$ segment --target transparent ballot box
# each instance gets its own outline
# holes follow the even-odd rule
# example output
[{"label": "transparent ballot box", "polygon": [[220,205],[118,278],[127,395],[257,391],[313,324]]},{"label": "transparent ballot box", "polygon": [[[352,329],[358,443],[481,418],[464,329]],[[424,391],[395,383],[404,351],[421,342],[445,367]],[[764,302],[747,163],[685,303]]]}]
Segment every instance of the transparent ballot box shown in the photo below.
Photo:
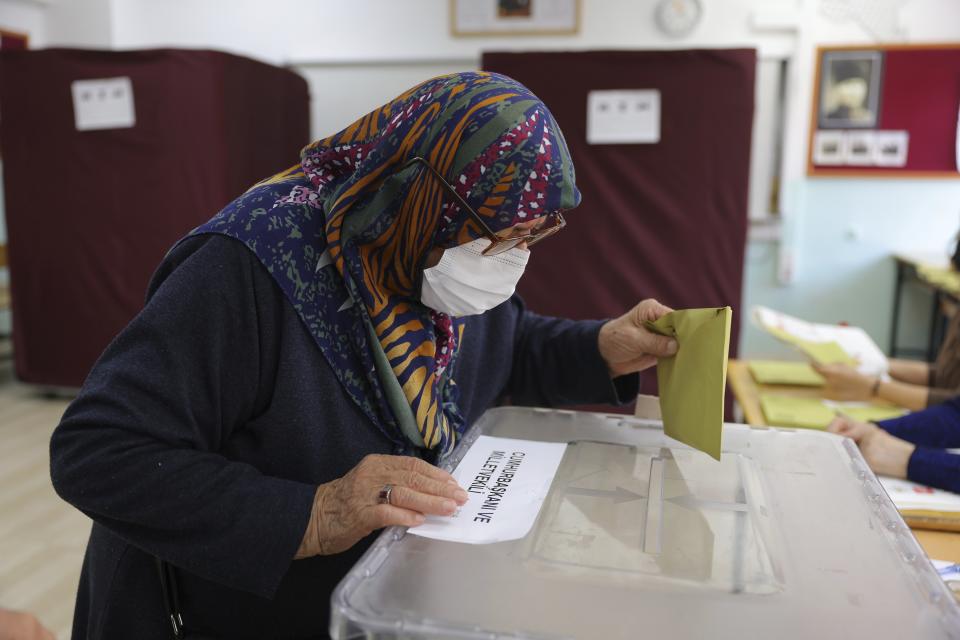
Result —
[{"label": "transparent ballot box", "polygon": [[823,432],[725,425],[721,462],[666,437],[660,423],[615,415],[509,407],[488,410],[442,465],[451,470],[479,435],[569,443],[532,530],[520,540],[476,545],[430,539],[397,528],[387,529],[339,585],[332,598],[331,634],[336,639],[435,638],[505,639],[764,638],[890,638],[903,639],[960,638],[960,609],[851,441]]}]

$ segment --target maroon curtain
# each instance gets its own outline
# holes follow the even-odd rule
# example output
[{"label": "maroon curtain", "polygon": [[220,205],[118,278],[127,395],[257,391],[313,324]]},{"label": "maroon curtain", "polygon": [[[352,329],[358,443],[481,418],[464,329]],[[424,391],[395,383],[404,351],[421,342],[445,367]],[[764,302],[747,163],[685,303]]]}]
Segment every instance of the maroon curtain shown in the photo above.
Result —
[{"label": "maroon curtain", "polygon": [[[309,139],[309,101],[306,82],[294,72],[236,56],[212,51],[160,50],[117,52],[55,49],[0,53],[0,152],[3,158],[9,250],[16,376],[34,384],[79,387],[93,362],[117,332],[140,310],[150,275],[172,243],[208,218],[257,180],[296,163],[299,150]],[[132,128],[78,131],[75,124],[70,83],[79,79],[123,77],[131,78],[136,121]]]},{"label": "maroon curtain", "polygon": [[[536,247],[519,289],[531,309],[541,313],[579,318],[617,316],[643,298],[654,297],[675,308],[731,305],[734,309],[730,355],[737,354],[747,216],[748,179],[754,102],[755,50],[612,51],[537,53],[485,53],[482,60],[483,69],[507,74],[526,85],[548,105],[562,129],[574,159],[583,204],[568,216],[568,228]],[[661,96],[660,143],[589,145],[586,140],[586,112],[588,91],[622,89],[659,89]],[[653,389],[650,375],[644,382],[645,393]]]}]

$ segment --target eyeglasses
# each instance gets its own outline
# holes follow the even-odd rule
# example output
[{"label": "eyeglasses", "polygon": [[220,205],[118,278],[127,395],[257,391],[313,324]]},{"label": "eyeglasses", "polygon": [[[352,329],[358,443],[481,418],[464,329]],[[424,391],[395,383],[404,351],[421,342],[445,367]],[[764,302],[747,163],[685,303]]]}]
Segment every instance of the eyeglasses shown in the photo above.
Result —
[{"label": "eyeglasses", "polygon": [[566,226],[565,220],[561,212],[557,211],[546,216],[553,219],[553,224],[530,232],[519,231],[519,235],[514,235],[503,237],[492,231],[480,215],[471,207],[467,203],[445,179],[423,157],[413,157],[401,167],[401,171],[417,163],[422,164],[459,206],[465,210],[479,226],[491,244],[483,250],[482,255],[493,256],[509,250],[525,242],[528,247],[554,234]]}]

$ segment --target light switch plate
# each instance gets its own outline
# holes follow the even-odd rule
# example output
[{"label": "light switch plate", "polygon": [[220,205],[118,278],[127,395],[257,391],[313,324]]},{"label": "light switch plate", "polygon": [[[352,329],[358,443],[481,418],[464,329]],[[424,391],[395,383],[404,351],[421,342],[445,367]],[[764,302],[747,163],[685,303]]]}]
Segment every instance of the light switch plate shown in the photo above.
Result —
[{"label": "light switch plate", "polygon": [[589,92],[587,102],[587,143],[592,144],[629,144],[658,143],[660,139],[660,118],[661,112],[660,91],[653,89],[641,90],[599,90]]},{"label": "light switch plate", "polygon": [[132,84],[130,77],[77,80],[72,83],[72,90],[76,127],[79,131],[122,128],[129,128],[135,126],[135,114]]}]

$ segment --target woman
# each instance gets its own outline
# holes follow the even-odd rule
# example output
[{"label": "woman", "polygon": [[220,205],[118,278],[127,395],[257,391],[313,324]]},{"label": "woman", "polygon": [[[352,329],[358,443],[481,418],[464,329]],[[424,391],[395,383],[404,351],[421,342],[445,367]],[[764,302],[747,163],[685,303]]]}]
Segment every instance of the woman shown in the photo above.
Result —
[{"label": "woman", "polygon": [[[933,364],[923,362],[894,359],[889,360],[889,380],[876,376],[865,376],[846,364],[813,365],[826,380],[825,395],[836,400],[864,400],[879,398],[914,411],[940,404],[960,393],[960,317],[954,304],[945,302],[942,306],[945,314],[950,320],[944,341]],[[960,242],[951,258],[952,267],[960,272]]]},{"label": "woman", "polygon": [[896,359],[889,359],[888,378],[864,375],[849,365],[839,364],[822,365],[814,364],[814,368],[825,378],[824,396],[837,400],[862,401],[881,398],[912,411],[918,411],[939,404],[960,393],[960,314],[953,312],[945,339],[934,363]]},{"label": "woman", "polygon": [[166,638],[172,635],[153,558],[174,569],[184,624],[193,631],[224,637],[326,637],[330,592],[383,526],[418,524],[425,514],[450,515],[466,496],[449,475],[428,463],[447,453],[482,412],[507,396],[516,404],[539,405],[625,401],[637,392],[636,372],[677,351],[675,342],[647,332],[642,324],[670,310],[650,299],[613,321],[578,322],[532,315],[512,293],[535,243],[564,227],[563,212],[579,204],[572,163],[561,132],[544,104],[517,82],[493,73],[463,73],[429,80],[302,152],[301,163],[252,188],[173,248],[152,278],[147,305],[100,358],[51,439],[51,471],[59,494],[95,519],[77,600],[74,637]]},{"label": "woman", "polygon": [[946,450],[960,447],[960,398],[953,398],[942,404],[897,418],[879,422],[875,424],[858,422],[846,417],[836,418],[827,428],[832,432],[853,438],[857,443],[867,463],[875,473],[896,478],[905,478],[924,485],[960,493],[960,455]]}]

